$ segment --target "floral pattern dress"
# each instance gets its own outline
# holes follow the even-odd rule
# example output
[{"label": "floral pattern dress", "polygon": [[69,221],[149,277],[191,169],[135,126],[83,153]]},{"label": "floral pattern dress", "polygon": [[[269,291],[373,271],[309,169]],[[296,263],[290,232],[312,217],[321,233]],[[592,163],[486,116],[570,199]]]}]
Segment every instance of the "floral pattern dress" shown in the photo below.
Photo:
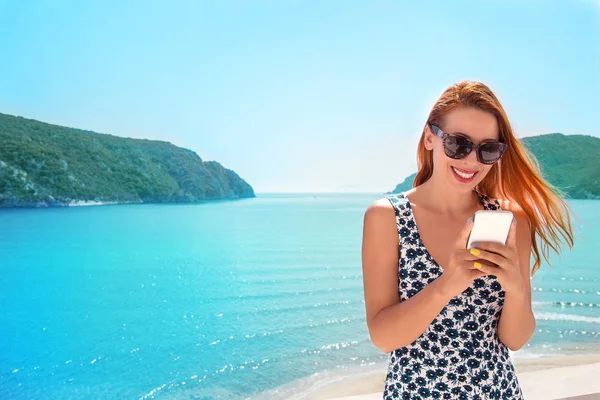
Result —
[{"label": "floral pattern dress", "polygon": [[[522,393],[508,349],[498,338],[496,331],[504,300],[505,293],[495,276],[489,275],[473,280],[472,284],[458,296],[453,297],[420,337],[407,346],[395,350],[389,354],[389,364],[383,394],[384,400],[399,399],[412,400],[435,399],[485,400],[492,399],[523,400]],[[404,192],[385,196],[394,207],[399,238],[399,293],[401,301],[407,300],[442,274],[442,269],[427,251],[420,237],[410,203]],[[483,194],[477,193],[484,209],[500,209],[500,203]]]}]

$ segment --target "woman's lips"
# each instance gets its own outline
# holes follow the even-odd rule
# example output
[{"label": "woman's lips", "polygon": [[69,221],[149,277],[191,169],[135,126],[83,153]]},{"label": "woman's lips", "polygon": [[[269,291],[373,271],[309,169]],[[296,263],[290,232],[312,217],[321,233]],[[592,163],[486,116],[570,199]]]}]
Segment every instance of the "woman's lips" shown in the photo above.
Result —
[{"label": "woman's lips", "polygon": [[[458,181],[462,183],[467,183],[472,182],[477,174],[478,173],[474,171],[470,172],[457,168],[456,167],[451,167],[453,174]],[[471,177],[467,178],[460,176],[455,170],[455,168],[457,169],[456,170],[464,174],[473,174]]]}]

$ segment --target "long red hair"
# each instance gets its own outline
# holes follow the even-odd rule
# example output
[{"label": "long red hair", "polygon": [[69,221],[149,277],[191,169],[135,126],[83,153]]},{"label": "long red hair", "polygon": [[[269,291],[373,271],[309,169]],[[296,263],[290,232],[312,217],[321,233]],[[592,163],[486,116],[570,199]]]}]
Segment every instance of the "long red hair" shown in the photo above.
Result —
[{"label": "long red hair", "polygon": [[[561,236],[571,249],[574,243],[574,238],[570,215],[572,211],[564,199],[561,191],[544,180],[541,174],[539,163],[535,157],[515,136],[505,112],[499,101],[492,91],[483,83],[471,81],[463,81],[450,86],[436,101],[428,117],[427,123],[439,126],[443,125],[444,116],[456,107],[471,107],[493,114],[498,122],[500,140],[508,144],[508,148],[499,162],[495,163],[486,176],[476,187],[477,192],[500,200],[505,199],[517,204],[527,214],[531,228],[531,238],[534,261],[532,276],[541,266],[541,254],[549,265],[550,248],[560,255]],[[419,186],[430,178],[433,172],[433,163],[432,152],[426,149],[424,144],[425,126],[418,145],[417,159],[418,171],[412,187]],[[536,240],[538,236],[541,243]]]}]

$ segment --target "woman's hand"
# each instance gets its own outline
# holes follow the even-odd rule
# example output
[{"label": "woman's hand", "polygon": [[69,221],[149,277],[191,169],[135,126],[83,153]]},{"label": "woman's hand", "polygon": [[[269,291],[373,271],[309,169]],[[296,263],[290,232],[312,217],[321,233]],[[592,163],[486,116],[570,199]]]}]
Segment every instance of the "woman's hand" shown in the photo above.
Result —
[{"label": "woman's hand", "polygon": [[498,281],[506,292],[523,292],[524,282],[520,270],[519,260],[516,242],[516,220],[513,219],[509,232],[506,246],[497,243],[487,242],[478,243],[477,248],[473,248],[469,251],[476,259],[470,264],[469,269],[474,270],[478,270],[488,275],[493,275],[497,277]]},{"label": "woman's hand", "polygon": [[443,292],[451,297],[458,296],[469,287],[474,279],[487,275],[485,272],[470,268],[477,258],[472,255],[466,247],[469,235],[473,226],[473,217],[469,219],[459,234],[448,263],[449,264],[443,267],[443,272],[439,279]]}]

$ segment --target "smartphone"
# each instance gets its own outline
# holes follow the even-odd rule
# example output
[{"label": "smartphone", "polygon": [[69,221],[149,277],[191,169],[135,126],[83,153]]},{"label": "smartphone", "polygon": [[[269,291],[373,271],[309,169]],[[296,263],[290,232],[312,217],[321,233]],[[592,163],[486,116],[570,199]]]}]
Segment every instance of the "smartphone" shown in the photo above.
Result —
[{"label": "smartphone", "polygon": [[511,211],[503,210],[480,210],[475,212],[473,226],[467,242],[467,249],[471,249],[473,247],[477,247],[477,244],[481,242],[493,242],[506,245],[506,243],[513,218],[513,214]]}]

